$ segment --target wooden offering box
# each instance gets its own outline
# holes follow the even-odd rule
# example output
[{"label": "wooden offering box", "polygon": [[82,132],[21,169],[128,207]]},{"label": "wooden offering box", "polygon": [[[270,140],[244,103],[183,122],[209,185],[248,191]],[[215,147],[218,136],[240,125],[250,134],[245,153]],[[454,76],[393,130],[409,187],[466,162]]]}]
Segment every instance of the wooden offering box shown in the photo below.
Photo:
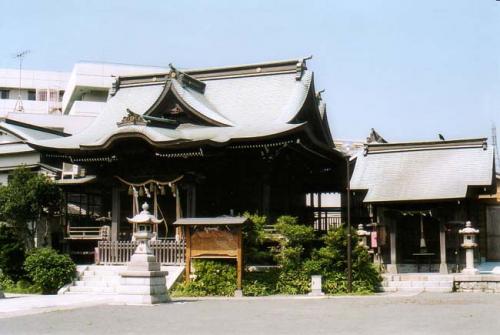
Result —
[{"label": "wooden offering box", "polygon": [[243,217],[218,217],[214,218],[185,218],[175,221],[174,225],[184,227],[186,242],[186,282],[190,281],[191,259],[236,259],[237,273],[237,288],[241,291],[242,275],[242,226],[248,220]]}]

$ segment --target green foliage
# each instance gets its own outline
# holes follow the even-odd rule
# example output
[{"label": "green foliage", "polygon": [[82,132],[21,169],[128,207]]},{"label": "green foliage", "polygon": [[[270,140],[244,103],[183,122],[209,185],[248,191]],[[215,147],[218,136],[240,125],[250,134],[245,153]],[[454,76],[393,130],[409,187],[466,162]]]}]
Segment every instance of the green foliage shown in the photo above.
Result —
[{"label": "green foliage", "polygon": [[41,293],[41,289],[37,286],[27,281],[22,279],[16,282],[15,282],[4,274],[0,274],[0,287],[4,292],[11,293],[17,293],[28,294]]},{"label": "green foliage", "polygon": [[[271,255],[277,267],[263,272],[246,272],[243,278],[243,294],[247,296],[260,296],[278,294],[304,294],[310,291],[311,275],[323,275],[323,292],[330,294],[347,293],[347,235],[344,227],[331,231],[319,241],[315,237],[313,228],[299,223],[297,218],[289,216],[280,216],[275,224],[276,232],[275,236],[280,236],[272,247],[266,244],[266,234],[263,228],[267,221],[265,217],[244,213],[252,221],[243,228],[245,261],[263,265],[262,260],[268,261]],[[196,278],[188,284],[180,284],[173,290],[172,295],[177,296],[232,296],[236,288],[236,272],[234,263],[219,261],[198,260],[194,263]],[[370,256],[365,248],[358,245],[358,239],[353,230],[351,235],[353,250],[352,256],[353,264],[353,292],[358,293],[369,293],[375,291],[378,287],[381,279],[379,274],[372,264]],[[315,247],[316,243],[321,241],[321,247]]]},{"label": "green foliage", "polygon": [[[347,293],[347,234],[344,228],[331,231],[322,238],[322,247],[313,248],[315,237],[312,227],[301,225],[295,217],[283,216],[277,219],[276,228],[281,237],[279,245],[272,250],[279,269],[271,274],[267,272],[256,274],[245,274],[243,291],[245,295],[292,294],[304,294],[310,291],[310,275],[323,275],[323,289],[325,293],[332,294]],[[357,237],[353,231],[351,235],[352,251],[353,293],[365,293],[374,292],[378,287],[381,279],[379,274],[373,265],[370,256],[365,248],[359,246]]]},{"label": "green foliage", "polygon": [[276,294],[279,292],[276,288],[280,272],[279,269],[272,269],[272,270],[261,272],[249,272],[245,273],[243,280],[243,288],[242,288],[244,296],[264,296]]},{"label": "green foliage", "polygon": [[[318,274],[323,276],[323,288],[325,292],[330,294],[343,293],[347,292],[347,232],[343,227],[329,232],[324,237],[324,242],[325,246],[313,252],[310,259],[304,263],[304,271],[310,275]],[[380,275],[372,263],[371,258],[366,249],[358,244],[358,239],[353,230],[351,234],[352,256],[353,292],[357,293],[374,292],[378,287],[381,279]]]},{"label": "green foliage", "polygon": [[277,231],[285,238],[282,242],[282,246],[298,246],[310,242],[314,239],[314,231],[312,227],[299,224],[296,217],[286,216],[282,216],[277,219],[276,226]]},{"label": "green foliage", "polygon": [[310,279],[304,270],[302,265],[307,255],[307,245],[313,241],[314,237],[314,231],[312,227],[305,226],[298,223],[297,218],[289,216],[282,216],[277,219],[276,228],[279,234],[281,234],[280,244],[276,254],[276,260],[279,267],[280,271],[276,285],[276,291],[282,294],[303,294],[309,292],[310,288]]},{"label": "green foliage", "polygon": [[20,279],[24,275],[23,264],[25,257],[25,252],[24,245],[15,233],[13,228],[4,224],[0,224],[0,272],[9,278],[15,281]]},{"label": "green foliage", "polygon": [[195,274],[196,278],[192,279],[188,284],[184,283],[177,286],[172,293],[173,296],[233,296],[236,289],[236,267],[234,262],[219,261],[211,260],[195,260],[193,263],[195,270]]},{"label": "green foliage", "polygon": [[76,274],[76,266],[70,258],[69,256],[59,254],[54,250],[50,248],[37,248],[30,251],[24,263],[25,270],[34,283],[42,289],[43,293],[55,293],[60,288],[66,284],[70,283]]},{"label": "green foliage", "polygon": [[32,247],[36,231],[37,223],[43,215],[50,215],[59,209],[61,194],[60,189],[45,176],[31,172],[27,169],[22,167],[15,170],[6,186],[0,186],[0,219],[7,222],[16,229],[16,233],[24,240],[28,247]]},{"label": "green foliage", "polygon": [[266,235],[264,228],[267,222],[267,217],[245,212],[244,216],[250,220],[243,226],[242,232],[243,238],[244,262],[246,264],[267,264],[271,262],[272,258],[270,253],[265,246]]}]

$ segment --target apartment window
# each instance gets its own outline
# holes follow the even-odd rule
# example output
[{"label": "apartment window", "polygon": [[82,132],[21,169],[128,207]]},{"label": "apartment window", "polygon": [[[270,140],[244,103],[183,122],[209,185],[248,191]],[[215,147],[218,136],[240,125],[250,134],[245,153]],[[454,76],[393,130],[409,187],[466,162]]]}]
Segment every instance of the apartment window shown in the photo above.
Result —
[{"label": "apartment window", "polygon": [[9,90],[5,90],[4,89],[0,90],[0,99],[9,99]]},{"label": "apartment window", "polygon": [[49,92],[49,101],[54,102],[60,101],[59,100],[59,92],[58,90],[50,89]]},{"label": "apartment window", "polygon": [[59,92],[59,102],[62,102],[63,97],[64,93],[64,91],[62,90],[60,91]]},{"label": "apartment window", "polygon": [[36,100],[36,91],[34,90],[28,90],[28,100],[32,100],[32,101]]},{"label": "apartment window", "polygon": [[47,90],[45,89],[39,89],[41,90],[37,90],[37,99],[35,100],[42,101],[47,101]]}]

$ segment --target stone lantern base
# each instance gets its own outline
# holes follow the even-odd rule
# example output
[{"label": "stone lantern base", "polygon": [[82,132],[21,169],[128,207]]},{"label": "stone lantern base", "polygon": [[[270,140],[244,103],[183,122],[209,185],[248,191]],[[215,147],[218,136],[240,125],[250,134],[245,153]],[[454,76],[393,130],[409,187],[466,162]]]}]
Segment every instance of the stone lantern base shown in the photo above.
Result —
[{"label": "stone lantern base", "polygon": [[132,255],[131,260],[127,267],[127,270],[120,273],[121,279],[116,302],[119,303],[134,305],[147,305],[171,301],[166,288],[166,279],[167,271],[160,271],[160,265],[146,244],[138,246],[136,252]]},{"label": "stone lantern base", "polygon": [[167,302],[170,301],[166,287],[166,281],[165,277],[168,273],[165,271],[125,271],[119,274],[121,276],[117,302],[133,305],[147,305]]}]

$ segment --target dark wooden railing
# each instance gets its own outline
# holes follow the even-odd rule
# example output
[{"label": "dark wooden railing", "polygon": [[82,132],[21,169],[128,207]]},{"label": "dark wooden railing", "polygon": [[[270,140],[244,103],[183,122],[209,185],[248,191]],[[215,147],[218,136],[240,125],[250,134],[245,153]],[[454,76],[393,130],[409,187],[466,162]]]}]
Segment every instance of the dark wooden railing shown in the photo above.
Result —
[{"label": "dark wooden railing", "polygon": [[[130,261],[130,259],[138,244],[136,241],[99,241],[95,251],[95,260],[96,264],[108,265],[117,264],[124,264]],[[176,241],[175,239],[164,239],[166,240],[151,241],[150,246],[158,262],[164,265],[180,265],[185,263],[185,240]]]},{"label": "dark wooden railing", "polygon": [[343,222],[343,221],[341,217],[337,217],[333,216],[335,217],[322,217],[320,218],[318,217],[314,219],[314,230],[317,231],[327,232],[327,231],[336,229],[341,226],[342,226]]}]

